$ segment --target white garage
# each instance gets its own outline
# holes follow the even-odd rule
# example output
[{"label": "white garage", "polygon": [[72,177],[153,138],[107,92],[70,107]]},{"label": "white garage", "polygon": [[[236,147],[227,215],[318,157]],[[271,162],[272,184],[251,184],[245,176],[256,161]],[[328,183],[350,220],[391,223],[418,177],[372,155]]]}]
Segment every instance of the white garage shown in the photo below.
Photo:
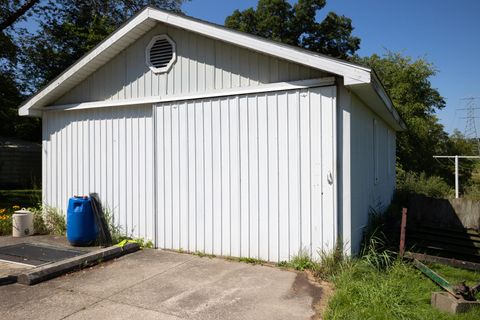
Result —
[{"label": "white garage", "polygon": [[270,261],[287,260],[304,249],[315,257],[321,249],[330,251],[341,238],[348,253],[356,253],[368,218],[369,207],[389,204],[395,188],[395,132],[406,128],[373,71],[367,68],[238,32],[187,17],[147,7],[19,108],[20,115],[43,117],[43,201],[65,211],[68,198],[73,195],[97,192],[127,234],[152,240],[157,247],[220,255],[258,258]]}]

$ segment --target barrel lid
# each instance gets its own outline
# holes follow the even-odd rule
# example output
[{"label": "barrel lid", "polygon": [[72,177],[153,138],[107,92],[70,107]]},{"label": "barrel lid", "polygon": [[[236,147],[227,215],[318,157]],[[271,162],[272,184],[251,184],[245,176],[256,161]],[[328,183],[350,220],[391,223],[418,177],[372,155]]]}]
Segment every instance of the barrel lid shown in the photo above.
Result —
[{"label": "barrel lid", "polygon": [[20,210],[15,211],[15,214],[30,214],[32,213],[25,208],[23,208]]}]

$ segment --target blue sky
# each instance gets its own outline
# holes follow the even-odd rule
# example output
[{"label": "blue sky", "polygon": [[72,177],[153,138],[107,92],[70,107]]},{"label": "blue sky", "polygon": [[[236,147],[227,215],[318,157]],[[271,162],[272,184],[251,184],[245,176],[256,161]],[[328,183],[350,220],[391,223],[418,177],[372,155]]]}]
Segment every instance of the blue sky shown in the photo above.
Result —
[{"label": "blue sky", "polygon": [[[448,133],[452,132],[455,127],[464,132],[465,122],[461,117],[465,116],[464,112],[455,110],[462,106],[461,97],[480,96],[480,0],[405,0],[401,1],[375,0],[327,0],[327,5],[317,17],[322,20],[329,10],[350,17],[355,28],[354,34],[362,39],[359,55],[369,55],[373,53],[383,53],[385,49],[402,52],[415,58],[424,57],[434,64],[438,71],[438,75],[431,79],[433,86],[438,89],[446,100],[448,106],[443,110],[438,112],[438,116]],[[243,9],[257,5],[257,0],[192,0],[183,5],[183,9],[188,15],[216,23],[223,24],[226,17],[235,9]],[[476,102],[480,108],[480,99]]]}]

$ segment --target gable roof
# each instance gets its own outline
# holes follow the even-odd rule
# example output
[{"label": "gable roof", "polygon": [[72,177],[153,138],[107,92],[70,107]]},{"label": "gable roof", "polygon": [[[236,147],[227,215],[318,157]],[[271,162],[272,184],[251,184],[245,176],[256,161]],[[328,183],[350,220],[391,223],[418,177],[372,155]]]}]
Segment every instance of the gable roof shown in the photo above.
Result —
[{"label": "gable roof", "polygon": [[116,55],[134,42],[150,30],[159,22],[196,33],[204,36],[242,47],[276,57],[328,72],[343,78],[343,84],[353,90],[361,98],[369,94],[375,95],[365,99],[372,108],[394,128],[398,130],[406,129],[405,125],[394,108],[392,103],[372,69],[345,61],[248,34],[197,19],[150,7],[147,7],[134,16],[108,37],[29,99],[19,109],[19,115],[26,116],[41,116],[41,108],[49,105],[74,87]]}]

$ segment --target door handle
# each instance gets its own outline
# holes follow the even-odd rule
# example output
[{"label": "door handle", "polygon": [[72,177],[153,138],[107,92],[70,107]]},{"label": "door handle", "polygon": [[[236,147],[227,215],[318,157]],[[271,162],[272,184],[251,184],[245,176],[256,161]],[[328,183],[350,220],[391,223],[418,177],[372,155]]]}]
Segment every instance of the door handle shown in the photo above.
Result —
[{"label": "door handle", "polygon": [[327,180],[330,185],[334,184],[333,183],[333,175],[331,171],[329,171],[327,175]]}]

